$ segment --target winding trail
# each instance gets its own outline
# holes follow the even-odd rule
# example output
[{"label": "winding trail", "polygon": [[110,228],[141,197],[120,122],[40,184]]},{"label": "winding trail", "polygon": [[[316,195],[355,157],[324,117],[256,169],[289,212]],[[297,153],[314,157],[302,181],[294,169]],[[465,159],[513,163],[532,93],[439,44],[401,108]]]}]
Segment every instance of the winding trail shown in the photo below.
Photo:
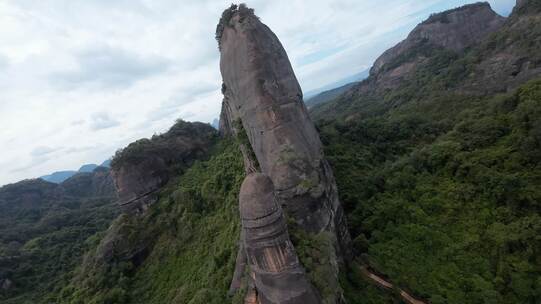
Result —
[{"label": "winding trail", "polygon": [[[364,266],[360,266],[360,270],[365,277],[370,280],[375,284],[384,289],[389,290],[394,290],[395,286],[381,277],[374,273]],[[396,290],[398,291],[400,296],[406,303],[411,304],[428,304],[428,302],[417,299],[412,296],[408,293],[402,289],[397,288]]]}]

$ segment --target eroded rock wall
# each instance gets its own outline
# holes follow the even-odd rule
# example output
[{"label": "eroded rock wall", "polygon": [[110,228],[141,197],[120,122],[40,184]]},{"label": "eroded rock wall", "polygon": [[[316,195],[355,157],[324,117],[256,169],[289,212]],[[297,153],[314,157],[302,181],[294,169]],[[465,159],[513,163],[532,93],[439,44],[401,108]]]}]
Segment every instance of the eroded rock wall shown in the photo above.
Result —
[{"label": "eroded rock wall", "polygon": [[258,173],[252,173],[246,177],[241,187],[239,198],[240,211],[242,223],[242,244],[246,254],[251,273],[257,292],[258,301],[262,304],[277,304],[281,303],[298,304],[316,304],[321,302],[316,292],[309,282],[296,254],[294,247],[290,240],[285,219],[282,210],[275,197],[274,187],[271,180],[265,175]]},{"label": "eroded rock wall", "polygon": [[[285,214],[294,221],[296,227],[310,234],[326,233],[334,245],[328,250],[329,266],[335,274],[322,279],[328,280],[329,286],[339,286],[338,275],[340,265],[350,258],[350,239],[344,215],[339,201],[333,173],[323,154],[323,149],[319,136],[303,102],[303,95],[286,53],[276,35],[255,16],[252,10],[241,5],[232,7],[225,11],[217,28],[217,38],[221,54],[220,67],[224,83],[222,90],[224,97],[221,116],[220,131],[222,135],[235,135],[239,140],[248,173],[260,172],[269,177],[272,182],[278,203],[284,207]],[[269,233],[273,238],[268,239],[269,244],[290,244],[290,251],[287,246],[278,250],[244,248],[251,269],[266,268],[266,272],[279,271],[289,267],[288,263],[294,260],[287,252],[293,252],[292,244],[281,238],[282,233]],[[254,278],[256,288],[261,299],[268,299],[268,303],[315,303],[310,301],[304,302],[274,301],[270,299],[291,296],[295,288],[280,276],[261,273]],[[328,303],[339,303],[343,299],[338,289],[333,295],[325,295]],[[242,271],[242,264],[238,263],[231,287],[233,292],[238,284],[238,273]],[[297,280],[302,281],[301,271],[295,273]],[[248,246],[246,238],[242,246]],[[265,228],[273,229],[271,225]]]},{"label": "eroded rock wall", "polygon": [[178,121],[169,131],[163,134],[154,136],[150,139],[144,139],[136,141],[117,153],[112,161],[112,174],[118,193],[120,206],[127,212],[142,212],[157,199],[156,192],[168,182],[171,176],[177,175],[190,166],[196,159],[204,159],[216,139],[216,132],[209,124]]},{"label": "eroded rock wall", "polygon": [[[375,62],[371,70],[371,76],[380,73],[384,67],[395,60],[400,56],[404,57],[407,52],[419,46],[423,43],[429,44],[458,52],[478,42],[489,34],[498,30],[505,23],[505,18],[493,11],[488,3],[484,2],[468,5],[433,15],[414,29],[405,40],[383,53]],[[395,71],[395,74],[403,74],[410,70],[402,66],[405,72]]]},{"label": "eroded rock wall", "polygon": [[[245,9],[234,10],[224,18],[217,29],[223,31],[218,34],[221,53],[220,67],[224,84],[224,108],[231,112],[221,115],[233,120],[226,125],[234,125],[234,121],[238,121],[242,124],[262,172],[270,177],[274,184],[281,204],[285,205],[287,212],[306,231],[317,233],[325,230],[333,232],[344,249],[349,248],[349,237],[338,198],[337,191],[332,171],[324,157],[319,136],[302,100],[302,92],[285,51],[275,34],[255,16],[251,10]],[[225,128],[221,133],[228,133]]]}]

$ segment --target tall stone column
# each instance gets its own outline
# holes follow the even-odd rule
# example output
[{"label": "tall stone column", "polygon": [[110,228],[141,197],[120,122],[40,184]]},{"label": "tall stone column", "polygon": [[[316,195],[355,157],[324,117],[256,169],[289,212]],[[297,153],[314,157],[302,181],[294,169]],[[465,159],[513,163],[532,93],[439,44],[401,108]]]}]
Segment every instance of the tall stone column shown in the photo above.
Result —
[{"label": "tall stone column", "polygon": [[239,202],[242,225],[242,246],[245,251],[250,271],[252,275],[257,292],[258,303],[265,304],[315,304],[320,303],[319,297],[307,279],[290,240],[285,219],[280,206],[276,201],[273,183],[267,176],[259,173],[253,173],[246,177],[241,187],[239,198]]},{"label": "tall stone column", "polygon": [[328,163],[324,158],[322,145],[317,131],[309,116],[302,97],[302,92],[285,51],[275,34],[255,16],[252,10],[242,6],[233,7],[225,11],[218,25],[216,35],[221,53],[220,68],[223,79],[224,104],[221,118],[228,121],[221,122],[222,134],[236,133],[230,130],[239,124],[246,133],[251,148],[257,159],[261,172],[269,176],[274,184],[279,201],[285,207],[287,214],[293,218],[301,229],[314,233],[329,231],[335,236],[338,243],[336,256],[348,259],[351,242],[344,216],[338,197],[334,176]]},{"label": "tall stone column", "polygon": [[[320,266],[332,270],[332,274],[325,278],[327,285],[336,287],[332,294],[322,295],[327,303],[341,303],[343,299],[338,281],[340,267],[351,258],[351,242],[343,211],[340,204],[335,180],[330,166],[324,157],[322,145],[317,131],[304,104],[302,92],[286,53],[276,35],[254,15],[253,11],[242,5],[233,5],[225,11],[217,27],[216,36],[221,54],[220,67],[223,80],[222,91],[224,95],[219,132],[224,136],[233,135],[240,139],[247,173],[260,172],[272,179],[278,204],[284,207],[285,214],[294,221],[296,227],[311,237],[321,233],[321,237],[329,239],[332,245],[323,249],[328,258],[328,263]],[[261,278],[256,287],[258,293],[276,294],[265,290],[271,281],[287,296],[287,288],[295,285],[279,285],[284,282],[280,276],[255,276]],[[263,265],[268,257],[267,252],[244,247],[250,264]],[[264,264],[270,267],[282,267],[281,262],[293,261],[282,257],[293,251],[293,244],[288,245],[273,260],[279,264]],[[238,263],[231,287],[231,293],[239,284],[239,274],[243,269],[242,263]]]}]

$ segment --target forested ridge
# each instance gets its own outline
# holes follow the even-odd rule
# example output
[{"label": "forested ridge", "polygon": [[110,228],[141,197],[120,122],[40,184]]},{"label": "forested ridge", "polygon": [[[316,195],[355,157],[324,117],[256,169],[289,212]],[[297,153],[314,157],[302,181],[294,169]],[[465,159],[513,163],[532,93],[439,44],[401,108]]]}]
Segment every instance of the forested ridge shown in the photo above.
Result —
[{"label": "forested ridge", "polygon": [[[462,51],[452,51],[423,41],[380,68],[384,74],[414,61],[416,66],[397,82],[382,84],[380,75],[372,75],[333,100],[313,107],[310,113],[320,134],[326,156],[332,167],[353,240],[356,262],[340,270],[340,286],[326,286],[324,278],[333,273],[327,268],[329,239],[327,234],[310,234],[299,231],[290,220],[289,227],[292,242],[311,282],[323,295],[343,290],[347,303],[401,303],[397,294],[376,287],[362,276],[359,266],[364,265],[415,296],[434,304],[495,303],[541,303],[541,79],[539,74],[541,41],[540,1],[528,0],[517,8],[500,29]],[[191,123],[178,121],[169,133],[138,141],[117,153],[113,166],[132,161],[137,164],[160,153],[183,164],[168,166],[168,182],[154,194],[157,199],[144,212],[120,214],[114,193],[88,182],[89,174],[76,176],[59,186],[39,180],[28,180],[0,188],[0,303],[12,304],[19,303],[241,303],[246,284],[233,296],[227,295],[235,263],[239,238],[238,191],[245,175],[239,145],[248,143],[243,130],[236,139],[217,138],[215,132],[209,132],[212,144],[205,153],[195,153],[188,163],[171,144],[181,133],[188,138],[194,133]],[[432,22],[448,22],[444,13]]]}]

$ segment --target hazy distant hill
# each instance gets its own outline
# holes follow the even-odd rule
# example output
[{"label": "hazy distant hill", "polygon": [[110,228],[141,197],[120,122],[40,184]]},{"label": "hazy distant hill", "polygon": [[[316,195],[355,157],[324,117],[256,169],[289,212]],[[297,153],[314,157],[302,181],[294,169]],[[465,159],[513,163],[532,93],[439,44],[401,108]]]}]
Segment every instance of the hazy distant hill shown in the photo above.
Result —
[{"label": "hazy distant hill", "polygon": [[91,164],[86,164],[82,166],[76,171],[69,170],[65,171],[58,171],[51,174],[39,177],[39,178],[49,182],[55,183],[59,184],[78,173],[90,173],[100,166],[109,168],[110,166],[111,159],[104,161],[101,165]]},{"label": "hazy distant hill", "polygon": [[48,291],[66,284],[70,277],[70,273],[81,261],[82,256],[99,237],[93,235],[108,228],[112,219],[119,213],[115,204],[116,194],[109,169],[101,167],[91,173],[80,172],[58,184],[40,179],[26,180],[0,187],[0,303],[36,303],[40,301],[44,303],[53,303],[42,296]]}]

